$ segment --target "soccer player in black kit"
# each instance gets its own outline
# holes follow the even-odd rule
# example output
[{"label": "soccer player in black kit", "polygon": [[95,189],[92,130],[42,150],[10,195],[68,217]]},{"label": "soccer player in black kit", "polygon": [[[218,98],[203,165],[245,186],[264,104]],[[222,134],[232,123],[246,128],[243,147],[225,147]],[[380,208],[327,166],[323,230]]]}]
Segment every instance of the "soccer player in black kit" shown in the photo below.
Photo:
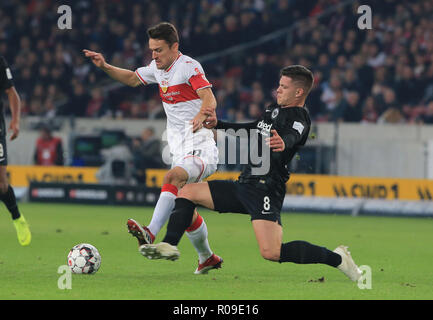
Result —
[{"label": "soccer player in black kit", "polygon": [[[9,184],[7,176],[7,154],[6,137],[7,133],[4,115],[2,100],[0,98],[0,199],[5,205],[8,210],[11,214],[16,231],[19,243],[23,246],[29,245],[31,241],[31,235],[29,227],[24,217],[19,211],[16,200],[14,190]],[[10,69],[4,57],[0,55],[0,92],[5,92],[8,98],[10,110],[11,110],[11,121],[9,127],[9,129],[12,133],[10,140],[14,140],[19,135],[20,109],[20,98],[14,86],[12,74]]]},{"label": "soccer player in black kit", "polygon": [[[206,111],[208,116],[205,126],[217,129],[244,129],[256,131],[256,135],[252,137],[258,139],[257,150],[251,149],[249,164],[245,166],[237,181],[217,180],[186,185],[178,195],[175,207],[168,223],[166,236],[161,243],[141,245],[140,252],[145,256],[152,259],[161,259],[176,260],[180,254],[176,247],[185,231],[194,221],[194,209],[198,205],[223,213],[228,212],[249,214],[262,257],[268,260],[278,262],[292,262],[302,264],[321,263],[337,268],[353,281],[359,280],[362,274],[345,246],[339,246],[334,251],[300,240],[282,243],[282,230],[280,214],[285,194],[285,185],[289,178],[288,166],[298,149],[306,143],[309,133],[311,123],[308,112],[304,105],[313,84],[313,76],[310,70],[300,65],[294,65],[281,69],[279,86],[277,90],[277,102],[267,108],[262,118],[250,123],[227,123],[217,120],[213,110]],[[268,171],[257,173],[258,165],[251,162],[251,154],[259,150],[263,138],[266,144],[262,151],[262,159],[269,162]],[[266,151],[269,156],[264,158]]]}]

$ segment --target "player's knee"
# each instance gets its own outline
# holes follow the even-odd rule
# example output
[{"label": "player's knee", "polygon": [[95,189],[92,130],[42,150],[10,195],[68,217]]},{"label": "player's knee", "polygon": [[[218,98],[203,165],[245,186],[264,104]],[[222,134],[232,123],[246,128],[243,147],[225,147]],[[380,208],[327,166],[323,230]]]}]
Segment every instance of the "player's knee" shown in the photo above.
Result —
[{"label": "player's knee", "polygon": [[180,176],[178,172],[174,170],[171,170],[167,172],[163,179],[163,184],[171,184],[176,186],[179,188],[181,188],[186,182],[184,178]]},{"label": "player's knee", "polygon": [[279,261],[280,257],[280,251],[272,248],[260,248],[260,252],[263,258],[267,260],[274,261]]}]

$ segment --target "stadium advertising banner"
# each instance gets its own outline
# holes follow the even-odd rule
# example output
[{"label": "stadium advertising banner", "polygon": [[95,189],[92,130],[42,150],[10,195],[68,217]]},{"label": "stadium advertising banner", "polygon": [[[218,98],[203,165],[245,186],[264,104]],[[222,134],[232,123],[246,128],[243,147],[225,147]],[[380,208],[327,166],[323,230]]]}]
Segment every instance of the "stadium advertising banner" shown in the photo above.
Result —
[{"label": "stadium advertising banner", "polygon": [[74,167],[52,166],[26,166],[12,165],[7,167],[7,172],[11,185],[18,187],[28,187],[31,182],[61,183],[99,183],[95,175],[99,168],[95,167]]},{"label": "stadium advertising banner", "polygon": [[[287,195],[310,196],[340,198],[365,198],[376,199],[399,200],[433,200],[433,180],[423,179],[382,178],[333,176],[327,175],[292,174],[286,188]],[[155,169],[153,170],[147,170],[147,186],[160,187],[166,170]],[[225,179],[230,179],[235,180],[239,176],[239,172],[216,172],[206,180]]]},{"label": "stadium advertising banner", "polygon": [[[384,178],[362,177],[352,177],[321,175],[299,174],[292,174],[287,186],[287,194],[298,196],[310,196],[340,198],[362,198],[396,200],[433,200],[433,180],[423,179]],[[11,184],[18,187],[28,187],[31,182],[82,184],[97,184],[98,181],[95,175],[99,168],[93,167],[53,167],[31,166],[8,166],[8,173]],[[146,186],[150,188],[160,188],[162,184],[163,178],[167,170],[163,169],[147,169]],[[223,179],[221,180],[230,179],[235,180],[239,176],[239,172],[216,172],[206,180]]]},{"label": "stadium advertising banner", "polygon": [[29,189],[29,197],[30,201],[39,202],[53,202],[68,203],[91,204],[114,205],[135,205],[154,206],[159,198],[160,188],[152,188],[132,186],[120,186],[93,184],[70,184],[31,182]]},{"label": "stadium advertising banner", "polygon": [[292,176],[287,184],[287,194],[293,195],[326,197],[349,198],[364,198],[394,200],[433,200],[433,180],[421,179],[382,178],[360,177],[351,177],[320,175],[305,175],[300,174]]}]

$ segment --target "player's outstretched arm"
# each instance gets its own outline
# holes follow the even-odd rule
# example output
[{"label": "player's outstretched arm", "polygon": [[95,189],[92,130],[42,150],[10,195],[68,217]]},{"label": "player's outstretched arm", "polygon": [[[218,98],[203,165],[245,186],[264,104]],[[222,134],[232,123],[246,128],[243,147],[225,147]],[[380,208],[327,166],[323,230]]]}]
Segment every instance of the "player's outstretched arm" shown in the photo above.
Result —
[{"label": "player's outstretched arm", "polygon": [[13,140],[18,137],[20,128],[21,101],[20,98],[14,86],[11,87],[5,90],[6,94],[7,94],[10,108],[11,112],[11,121],[9,127],[9,131],[13,132],[9,140]]},{"label": "player's outstretched arm", "polygon": [[205,127],[211,129],[211,128],[218,129],[225,129],[223,130],[232,129],[236,130],[241,129],[255,129],[259,120],[253,121],[255,122],[241,123],[233,123],[225,122],[218,120],[217,119],[215,110],[211,108],[204,108],[202,112],[207,118],[204,124]]},{"label": "player's outstretched arm", "polygon": [[141,82],[133,71],[121,68],[116,67],[107,63],[103,55],[99,53],[85,49],[83,51],[86,57],[90,58],[93,64],[108,74],[112,78],[128,86],[135,87],[141,84]]}]

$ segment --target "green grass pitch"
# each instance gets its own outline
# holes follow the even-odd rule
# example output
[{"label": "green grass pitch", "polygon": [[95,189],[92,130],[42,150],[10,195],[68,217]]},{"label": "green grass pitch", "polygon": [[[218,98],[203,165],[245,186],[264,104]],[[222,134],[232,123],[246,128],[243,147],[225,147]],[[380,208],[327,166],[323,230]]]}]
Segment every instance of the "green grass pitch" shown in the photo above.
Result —
[{"label": "green grass pitch", "polygon": [[[20,208],[31,226],[33,237],[30,247],[20,247],[8,212],[3,208],[0,220],[0,299],[97,299],[220,300],[353,299],[433,299],[433,281],[432,262],[433,226],[431,218],[356,217],[335,215],[299,214],[282,214],[285,242],[292,240],[304,240],[332,249],[341,244],[348,245],[357,264],[370,266],[372,271],[372,288],[362,290],[337,270],[324,265],[299,265],[291,263],[278,264],[261,259],[248,215],[222,214],[199,209],[208,226],[210,244],[215,253],[224,258],[223,268],[211,271],[208,275],[193,275],[198,260],[195,251],[185,235],[180,244],[181,258],[176,262],[162,260],[152,261],[143,257],[138,253],[136,240],[126,232],[126,220],[131,217],[143,223],[149,223],[152,212],[152,208],[20,203]],[[66,258],[70,247],[82,242],[93,244],[101,252],[102,262],[100,270],[95,275],[72,275],[72,289],[62,290],[58,288],[58,267],[66,264]],[[157,241],[162,239],[165,229],[157,236]]]}]

